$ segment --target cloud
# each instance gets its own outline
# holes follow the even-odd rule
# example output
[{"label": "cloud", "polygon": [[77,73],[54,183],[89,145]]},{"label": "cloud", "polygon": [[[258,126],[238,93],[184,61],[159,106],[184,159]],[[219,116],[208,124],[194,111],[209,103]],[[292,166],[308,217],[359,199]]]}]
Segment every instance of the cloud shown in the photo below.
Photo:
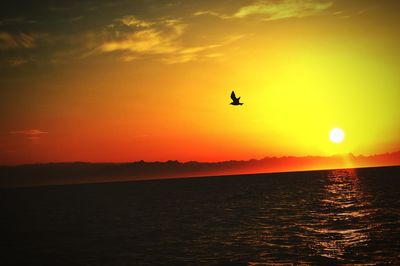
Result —
[{"label": "cloud", "polygon": [[[123,17],[114,21],[119,22],[124,25],[130,27],[141,27],[146,28],[151,26],[155,24],[155,22],[151,22],[137,19],[135,16],[125,16]],[[113,26],[115,26],[114,23]]]},{"label": "cloud", "polygon": [[193,13],[194,16],[198,16],[207,15],[218,17],[222,19],[229,19],[234,17],[230,15],[228,15],[220,14],[220,13],[212,11],[200,11]]},{"label": "cloud", "polygon": [[8,49],[17,48],[19,45],[16,39],[10,34],[6,32],[0,32],[0,49]]},{"label": "cloud", "polygon": [[36,46],[35,39],[32,35],[23,33],[20,33],[19,36],[18,40],[20,47],[25,48],[32,48]]},{"label": "cloud", "polygon": [[26,17],[10,17],[12,18],[8,18],[0,19],[0,26],[12,25],[21,24],[39,24],[39,22],[35,20],[29,19],[24,18]]},{"label": "cloud", "polygon": [[152,55],[157,54],[166,54],[174,52],[179,49],[178,46],[178,39],[183,33],[186,26],[180,20],[168,19],[163,19],[156,21],[150,21],[140,20],[132,16],[126,16],[120,19],[116,19],[113,24],[109,25],[105,37],[109,39],[100,45],[99,50],[103,52],[128,51],[132,53]]},{"label": "cloud", "polygon": [[222,19],[239,19],[254,16],[260,17],[262,20],[267,21],[283,19],[290,18],[300,18],[315,15],[331,7],[334,4],[330,1],[312,0],[278,0],[274,1],[260,0],[262,1],[257,1],[249,5],[241,7],[238,11],[231,15],[226,15],[211,11],[201,11],[194,13],[195,16],[204,15],[210,15],[218,17]]},{"label": "cloud", "polygon": [[265,20],[275,20],[287,18],[295,17],[299,18],[314,15],[322,11],[327,9],[332,6],[332,2],[309,0],[284,0],[275,2],[267,1],[259,1],[254,4],[243,7],[238,10],[232,17],[242,18],[247,17],[253,15],[263,15]]},{"label": "cloud", "polygon": [[14,67],[22,66],[23,65],[29,62],[29,61],[23,58],[17,57],[15,58],[11,58],[7,60],[8,65]]},{"label": "cloud", "polygon": [[18,138],[28,139],[29,140],[33,143],[39,143],[39,142],[43,135],[48,134],[48,132],[37,129],[28,129],[24,130],[21,130],[8,132],[12,135],[18,136]]},{"label": "cloud", "polygon": [[15,34],[13,35],[7,32],[0,32],[0,49],[4,50],[8,49],[23,48],[34,48],[36,45],[36,39],[34,34],[26,33],[21,33]]},{"label": "cloud", "polygon": [[67,11],[71,10],[71,8],[70,7],[58,6],[51,6],[47,8],[49,9],[48,10],[52,12]]},{"label": "cloud", "polygon": [[244,35],[238,35],[232,36],[227,38],[223,41],[219,43],[199,46],[187,47],[183,47],[179,50],[172,54],[168,57],[163,58],[163,61],[169,64],[180,63],[185,63],[190,61],[194,61],[204,59],[210,59],[221,58],[225,55],[219,52],[215,52],[215,49],[225,46],[244,37]]},{"label": "cloud", "polygon": [[[10,67],[17,67],[35,63],[63,64],[96,56],[110,55],[123,63],[146,59],[154,59],[168,64],[183,63],[198,60],[215,60],[224,57],[221,47],[237,40],[237,36],[221,36],[218,41],[206,41],[206,38],[198,38],[199,42],[193,42],[193,38],[189,38],[193,33],[188,30],[194,29],[180,18],[163,17],[150,19],[140,19],[131,15],[114,18],[101,28],[96,30],[71,33],[66,34],[62,33],[28,32],[13,33],[0,30],[0,50],[7,50],[9,57],[1,59],[1,64]],[[85,17],[73,17],[73,20],[79,20]],[[46,49],[46,53],[41,52]]]},{"label": "cloud", "polygon": [[26,130],[12,131],[8,133],[12,134],[16,134],[28,136],[30,137],[44,135],[42,134],[47,134],[49,133],[38,129],[28,129]]},{"label": "cloud", "polygon": [[26,65],[29,63],[35,63],[39,61],[41,55],[39,47],[46,47],[46,45],[55,42],[49,34],[44,32],[29,32],[11,33],[3,31],[0,34],[0,52],[4,50],[0,57],[0,67],[20,67]]},{"label": "cloud", "polygon": [[113,41],[104,42],[100,47],[101,52],[126,51],[141,53],[154,54],[168,53],[174,51],[177,49],[173,41],[177,37],[173,35],[168,37],[162,36],[162,33],[160,31],[153,29],[146,29],[125,36],[125,38]]},{"label": "cloud", "polygon": [[108,25],[104,36],[106,40],[98,48],[99,53],[120,53],[119,59],[124,62],[130,62],[148,56],[157,57],[167,64],[182,63],[203,59],[208,59],[222,57],[222,53],[218,53],[212,50],[230,43],[241,38],[243,36],[235,36],[228,38],[220,43],[204,44],[193,46],[188,46],[183,43],[182,37],[186,31],[187,25],[179,19],[162,18],[157,20],[141,20],[133,16],[127,16],[114,20],[114,23]]},{"label": "cloud", "polygon": [[76,22],[80,21],[86,17],[81,15],[79,16],[77,16],[71,17],[67,19],[66,20],[66,21],[71,22]]}]

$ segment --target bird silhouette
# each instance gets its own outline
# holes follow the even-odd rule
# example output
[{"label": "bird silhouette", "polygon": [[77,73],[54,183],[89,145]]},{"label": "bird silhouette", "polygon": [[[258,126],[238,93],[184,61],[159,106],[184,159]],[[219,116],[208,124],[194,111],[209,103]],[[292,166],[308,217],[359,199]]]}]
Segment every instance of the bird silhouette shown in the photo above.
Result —
[{"label": "bird silhouette", "polygon": [[244,104],[239,102],[241,97],[239,97],[237,98],[234,91],[232,91],[231,96],[232,102],[229,104],[234,105],[242,105]]}]

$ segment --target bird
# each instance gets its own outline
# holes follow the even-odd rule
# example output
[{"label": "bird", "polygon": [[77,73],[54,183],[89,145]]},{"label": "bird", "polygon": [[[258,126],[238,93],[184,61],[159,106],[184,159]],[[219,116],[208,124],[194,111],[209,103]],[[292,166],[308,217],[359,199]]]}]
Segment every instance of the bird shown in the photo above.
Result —
[{"label": "bird", "polygon": [[231,96],[232,102],[229,104],[234,105],[242,105],[244,104],[239,102],[241,97],[236,98],[235,92],[233,91],[231,92]]}]

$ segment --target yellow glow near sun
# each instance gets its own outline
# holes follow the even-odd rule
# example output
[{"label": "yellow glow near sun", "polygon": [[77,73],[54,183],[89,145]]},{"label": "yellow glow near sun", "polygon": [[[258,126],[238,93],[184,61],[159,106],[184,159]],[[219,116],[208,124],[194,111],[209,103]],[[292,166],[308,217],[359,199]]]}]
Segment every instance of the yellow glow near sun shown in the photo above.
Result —
[{"label": "yellow glow near sun", "polygon": [[330,131],[329,136],[330,140],[335,143],[341,143],[344,139],[344,131],[342,129],[338,128],[334,128]]}]

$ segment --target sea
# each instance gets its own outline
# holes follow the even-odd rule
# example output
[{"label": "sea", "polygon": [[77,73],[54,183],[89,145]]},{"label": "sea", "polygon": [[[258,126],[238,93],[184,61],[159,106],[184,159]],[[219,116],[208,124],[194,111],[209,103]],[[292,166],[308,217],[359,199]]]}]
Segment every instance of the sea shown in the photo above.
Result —
[{"label": "sea", "polygon": [[110,183],[0,189],[0,195],[0,265],[155,265],[383,265],[400,265],[400,167],[380,167],[299,172],[156,180]]}]

